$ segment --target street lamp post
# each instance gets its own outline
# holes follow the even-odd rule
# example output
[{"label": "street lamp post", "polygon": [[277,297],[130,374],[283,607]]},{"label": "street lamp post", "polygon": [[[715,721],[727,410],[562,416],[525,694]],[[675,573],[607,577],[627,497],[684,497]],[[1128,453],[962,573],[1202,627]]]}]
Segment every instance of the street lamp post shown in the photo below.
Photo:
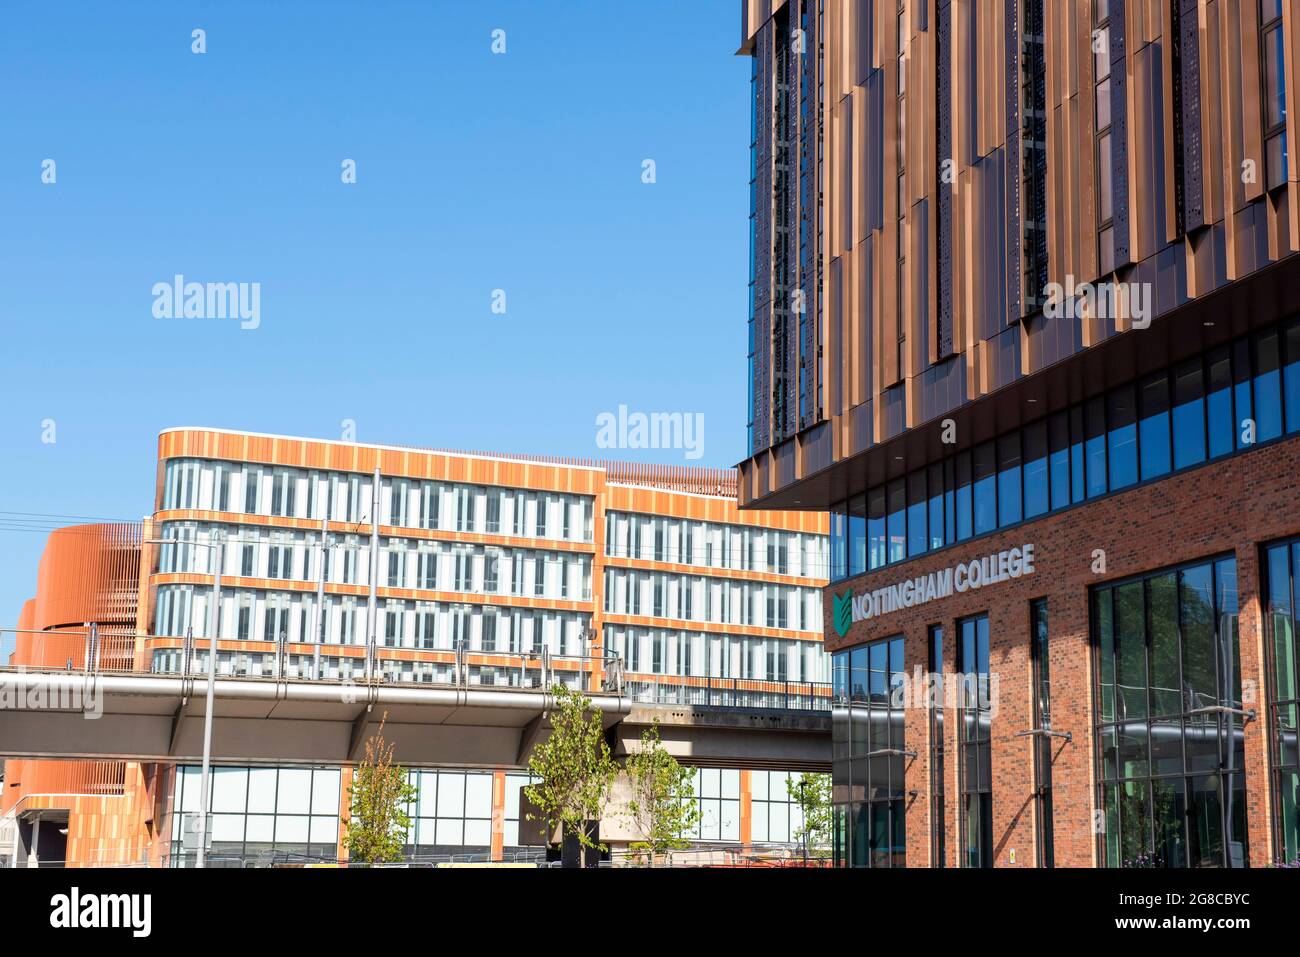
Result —
[{"label": "street lamp post", "polygon": [[806,793],[806,788],[807,782],[802,775],[798,783],[798,788],[800,796],[801,824],[802,833],[801,839],[803,858],[803,865],[806,869],[808,861],[808,852],[807,843],[808,835]]},{"label": "street lamp post", "polygon": [[219,537],[212,542],[187,541],[175,539],[151,539],[147,543],[158,545],[180,545],[210,548],[215,551],[213,578],[213,595],[210,614],[210,651],[209,655],[204,723],[198,844],[196,866],[201,869],[206,867],[206,845],[208,833],[208,814],[211,778],[211,747],[216,663],[218,647],[220,616],[221,576],[224,554],[224,543]]}]

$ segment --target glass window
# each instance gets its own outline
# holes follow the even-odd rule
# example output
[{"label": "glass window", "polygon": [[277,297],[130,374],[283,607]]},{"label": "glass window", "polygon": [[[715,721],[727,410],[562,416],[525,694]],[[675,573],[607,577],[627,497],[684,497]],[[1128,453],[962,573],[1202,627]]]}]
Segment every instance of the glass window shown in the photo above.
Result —
[{"label": "glass window", "polygon": [[1234,410],[1234,426],[1237,450],[1243,450],[1258,441],[1258,422],[1253,429],[1248,429],[1248,420],[1253,422],[1252,379],[1250,373],[1251,350],[1249,342],[1243,339],[1234,343],[1232,349],[1232,358]]},{"label": "glass window", "polygon": [[1133,386],[1126,386],[1113,390],[1108,397],[1108,455],[1110,490],[1117,490],[1135,483],[1138,478],[1136,411]]},{"label": "glass window", "polygon": [[1285,401],[1285,416],[1287,433],[1300,432],[1300,318],[1289,323],[1284,332],[1285,365],[1283,373],[1283,382]]},{"label": "glass window", "polygon": [[1260,335],[1255,342],[1255,362],[1254,399],[1259,442],[1278,438],[1283,432],[1282,388],[1280,365],[1280,345],[1278,332],[1274,331]]},{"label": "glass window", "polygon": [[886,499],[885,490],[882,486],[868,491],[868,535],[870,568],[875,569],[884,566],[888,559],[886,527]]},{"label": "glass window", "polygon": [[831,562],[829,576],[830,580],[837,581],[847,576],[847,553],[848,541],[847,526],[848,522],[847,507],[845,503],[839,503],[829,515],[830,549]]},{"label": "glass window", "polygon": [[974,477],[974,534],[982,534],[997,528],[996,455],[994,442],[987,442],[975,448],[973,461]]},{"label": "glass window", "polygon": [[1031,604],[1032,638],[1034,728],[1041,732],[1034,739],[1034,756],[1038,867],[1054,867],[1054,826],[1052,792],[1052,761],[1057,740],[1045,732],[1052,731],[1050,678],[1048,610],[1046,600],[1037,600]]},{"label": "glass window", "polygon": [[1047,427],[1047,421],[1041,421],[1026,428],[1023,433],[1024,446],[1023,451],[1024,517],[1031,518],[1046,512],[1050,509]]},{"label": "glass window", "polygon": [[1088,401],[1084,408],[1084,448],[1086,476],[1087,497],[1092,498],[1104,494],[1107,489],[1105,407],[1104,400],[1099,398]]},{"label": "glass window", "polygon": [[906,487],[903,479],[896,479],[887,486],[888,504],[888,562],[892,563],[902,561],[906,556]]},{"label": "glass window", "polygon": [[839,695],[835,700],[849,712],[846,720],[833,721],[833,794],[837,802],[846,801],[847,839],[839,863],[855,867],[903,867],[906,862],[902,823],[905,786],[904,700],[892,692],[904,679],[903,639],[895,636],[851,649],[847,696]]},{"label": "glass window", "polygon": [[1174,405],[1172,419],[1173,447],[1173,467],[1178,470],[1202,462],[1206,457],[1204,385],[1201,361],[1197,359],[1183,365],[1174,372]]},{"label": "glass window", "polygon": [[1019,432],[1011,432],[1000,437],[997,444],[998,450],[998,511],[999,525],[1004,526],[1017,523],[1023,519],[1021,445]]},{"label": "glass window", "polygon": [[1300,569],[1300,540],[1271,546],[1266,551],[1266,561],[1268,592],[1267,625],[1272,693],[1271,722],[1276,797],[1274,810],[1278,834],[1278,852],[1282,863],[1292,864],[1300,858],[1300,754],[1297,747],[1297,737],[1300,733],[1298,722],[1296,637],[1298,614],[1296,577]]},{"label": "glass window", "polygon": [[993,867],[993,845],[991,799],[991,757],[990,753],[991,707],[989,680],[989,636],[987,615],[959,621],[959,668],[962,673],[961,680],[959,727],[960,731],[959,776],[962,795],[962,865],[969,868]]},{"label": "glass window", "polygon": [[928,502],[925,470],[917,470],[908,475],[907,482],[907,553],[910,558],[924,553],[927,549],[929,542],[927,531]]},{"label": "glass window", "polygon": [[[1107,834],[1100,840],[1109,867],[1245,866],[1244,793],[1237,779],[1245,763],[1240,715],[1222,709],[1238,707],[1231,681],[1224,692],[1219,669],[1235,674],[1239,671],[1236,622],[1235,559],[1227,558],[1214,562],[1203,562],[1094,590],[1094,632],[1097,651],[1099,768]],[[1184,806],[1184,794],[1195,807]]]},{"label": "glass window", "polygon": [[[932,867],[946,867],[945,759],[944,730],[944,703],[942,695],[937,695],[934,701],[929,702],[931,755],[931,807]],[[943,675],[943,628],[937,624],[928,628],[929,648],[929,670],[931,675]]]},{"label": "glass window", "polygon": [[1168,377],[1164,372],[1145,380],[1139,387],[1140,416],[1139,445],[1141,460],[1141,479],[1146,480],[1166,474],[1171,470],[1171,448]]},{"label": "glass window", "polygon": [[1071,502],[1071,452],[1069,419],[1066,412],[1055,414],[1049,421],[1050,465],[1049,469],[1051,488],[1051,509],[1066,508]]},{"label": "glass window", "polygon": [[944,491],[944,534],[946,543],[951,544],[957,542],[956,525],[956,499],[955,462],[953,458],[949,458],[943,463]]},{"label": "glass window", "polygon": [[928,514],[929,546],[931,550],[944,547],[945,541],[945,518],[943,468],[942,462],[930,466],[928,472],[929,497]]},{"label": "glass window", "polygon": [[850,499],[848,507],[848,530],[849,540],[848,551],[849,557],[848,576],[858,576],[868,570],[867,561],[867,536],[866,495],[860,495]]},{"label": "glass window", "polygon": [[1210,353],[1207,362],[1208,377],[1207,400],[1207,414],[1209,434],[1209,456],[1214,458],[1231,452],[1235,446],[1236,429],[1233,418],[1231,359],[1229,349],[1225,347]]},{"label": "glass window", "polygon": [[972,519],[972,496],[971,453],[967,451],[957,454],[954,465],[956,486],[955,497],[956,539],[960,541],[972,537],[973,532]]}]

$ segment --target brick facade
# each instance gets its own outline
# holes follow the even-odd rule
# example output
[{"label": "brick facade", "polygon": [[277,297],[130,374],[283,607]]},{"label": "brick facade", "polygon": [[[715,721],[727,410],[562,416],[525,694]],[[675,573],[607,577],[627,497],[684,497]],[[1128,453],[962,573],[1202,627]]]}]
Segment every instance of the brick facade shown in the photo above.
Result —
[{"label": "brick facade", "polygon": [[[1245,724],[1249,865],[1266,867],[1274,858],[1268,750],[1264,613],[1260,596],[1260,545],[1300,533],[1300,438],[1292,438],[1129,489],[830,586],[824,596],[826,648],[832,652],[880,638],[905,634],[905,670],[927,666],[927,626],[944,626],[944,671],[954,670],[959,619],[987,613],[990,633],[990,673],[998,676],[1000,692],[992,722],[993,840],[995,866],[1007,866],[1032,867],[1037,863],[1032,738],[1015,736],[1033,727],[1030,628],[1030,601],[1047,598],[1053,728],[1074,733],[1072,742],[1052,738],[1055,865],[1086,868],[1099,863],[1092,811],[1097,807],[1092,657],[1089,640],[1089,597],[1092,586],[1211,557],[1236,554],[1240,623],[1240,666],[1246,706],[1257,710],[1258,719]],[[832,593],[868,591],[1027,543],[1036,546],[1035,573],[855,623],[842,639],[832,627]],[[927,866],[931,858],[929,715],[924,708],[909,708],[906,720],[907,748],[918,753],[907,767],[907,856],[908,866]],[[950,713],[945,725],[945,817],[947,866],[959,866],[958,723]],[[1093,573],[1096,549],[1105,551],[1105,573]]]}]

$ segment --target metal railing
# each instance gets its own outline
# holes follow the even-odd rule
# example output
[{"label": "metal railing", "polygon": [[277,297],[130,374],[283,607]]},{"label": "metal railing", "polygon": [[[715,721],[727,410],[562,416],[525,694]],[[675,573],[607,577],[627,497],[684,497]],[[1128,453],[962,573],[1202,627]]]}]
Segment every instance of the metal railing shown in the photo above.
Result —
[{"label": "metal railing", "polygon": [[[222,638],[217,652],[216,675],[221,678],[386,685],[433,685],[445,687],[549,691],[561,684],[586,692],[619,695],[640,703],[729,708],[796,711],[830,711],[831,685],[821,682],[638,674],[629,675],[619,656],[553,654],[547,647],[521,652],[469,648],[463,641],[451,649],[398,645],[334,644],[291,642],[283,637],[272,642]],[[40,631],[0,628],[0,670],[57,671],[90,674],[159,674],[206,678],[210,640],[200,636],[160,636],[89,626],[85,631]]]},{"label": "metal railing", "polygon": [[713,678],[687,678],[665,676],[651,680],[639,678],[626,681],[626,695],[634,701],[649,704],[678,704],[687,706],[798,711],[831,711],[831,686],[827,683],[800,681],[774,681],[759,679]]}]

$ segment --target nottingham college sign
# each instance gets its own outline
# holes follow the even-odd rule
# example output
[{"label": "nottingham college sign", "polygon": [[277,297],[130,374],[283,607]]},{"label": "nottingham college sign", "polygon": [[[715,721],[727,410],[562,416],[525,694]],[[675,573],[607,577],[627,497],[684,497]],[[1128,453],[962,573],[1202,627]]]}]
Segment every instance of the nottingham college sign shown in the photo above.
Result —
[{"label": "nottingham college sign", "polygon": [[850,589],[842,595],[833,595],[833,623],[838,635],[844,636],[852,624],[901,609],[909,608],[961,593],[1034,573],[1034,544],[1024,544],[934,572],[856,595]]}]

